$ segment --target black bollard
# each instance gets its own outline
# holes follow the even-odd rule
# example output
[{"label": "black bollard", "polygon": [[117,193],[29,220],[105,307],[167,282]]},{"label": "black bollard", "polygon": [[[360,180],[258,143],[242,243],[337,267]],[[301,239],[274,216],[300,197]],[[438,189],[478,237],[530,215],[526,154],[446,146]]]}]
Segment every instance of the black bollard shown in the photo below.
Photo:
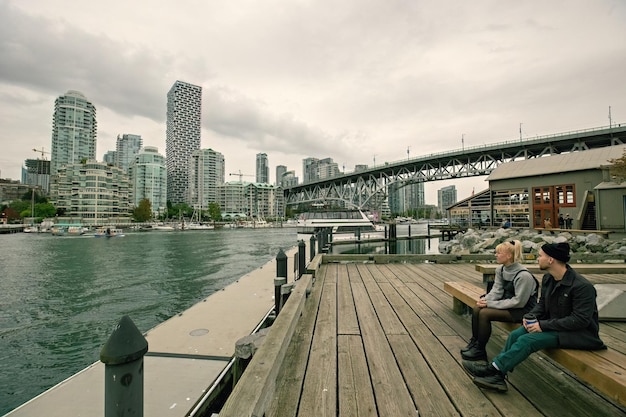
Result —
[{"label": "black bollard", "polygon": [[281,286],[287,283],[287,262],[288,258],[282,249],[280,249],[276,257],[277,264],[276,265],[276,278],[274,279],[275,293],[274,297],[275,299],[275,314],[278,315],[281,308]]},{"label": "black bollard", "polygon": [[276,277],[282,277],[287,278],[288,276],[288,267],[287,262],[288,258],[284,252],[281,247],[276,257]]},{"label": "black bollard", "polygon": [[315,256],[316,242],[316,240],[315,235],[312,235],[310,239],[310,243],[309,247],[310,251],[310,260],[312,261]]},{"label": "black bollard", "polygon": [[298,242],[298,279],[302,276],[305,270],[306,266],[306,261],[305,259],[306,255],[305,251],[306,249],[306,245],[303,239]]},{"label": "black bollard", "polygon": [[390,224],[389,227],[389,239],[392,240],[396,240],[397,236],[397,233],[396,224]]},{"label": "black bollard", "polygon": [[411,226],[409,223],[408,228],[408,236],[410,239],[411,235]]},{"label": "black bollard", "polygon": [[100,359],[105,365],[105,417],[128,416],[143,416],[143,399],[144,393],[143,358],[148,349],[148,343],[128,315],[124,315],[101,350]]},{"label": "black bollard", "polygon": [[281,289],[283,285],[287,283],[287,278],[285,277],[276,277],[275,279],[274,277],[275,295],[275,313],[277,317],[282,307],[282,294]]},{"label": "black bollard", "polygon": [[387,225],[385,225],[384,233],[385,231],[384,238],[387,239],[388,239],[388,232]]},{"label": "black bollard", "polygon": [[356,233],[356,240],[359,241],[361,240],[361,229],[359,228],[357,228]]}]

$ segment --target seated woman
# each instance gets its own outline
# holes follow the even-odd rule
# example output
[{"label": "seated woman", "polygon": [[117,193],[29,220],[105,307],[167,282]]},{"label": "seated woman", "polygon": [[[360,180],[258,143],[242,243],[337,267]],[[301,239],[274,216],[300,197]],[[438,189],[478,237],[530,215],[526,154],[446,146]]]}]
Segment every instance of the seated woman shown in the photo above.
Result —
[{"label": "seated woman", "polygon": [[491,322],[493,321],[521,323],[524,314],[531,310],[537,302],[538,289],[539,285],[535,277],[519,263],[522,258],[522,251],[521,242],[516,240],[504,242],[498,245],[495,252],[497,263],[503,266],[496,269],[495,283],[489,293],[480,298],[473,310],[472,319],[472,337],[466,347],[461,350],[462,358],[468,360],[485,360],[487,357],[485,348],[492,331]]}]

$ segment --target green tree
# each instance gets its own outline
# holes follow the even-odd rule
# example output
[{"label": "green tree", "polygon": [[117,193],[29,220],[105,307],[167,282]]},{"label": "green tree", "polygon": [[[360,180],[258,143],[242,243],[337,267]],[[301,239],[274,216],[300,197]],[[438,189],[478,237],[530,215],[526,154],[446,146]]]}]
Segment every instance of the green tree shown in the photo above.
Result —
[{"label": "green tree", "polygon": [[133,211],[133,217],[135,221],[142,222],[149,221],[152,217],[152,206],[150,200],[145,198],[140,201],[138,205]]},{"label": "green tree", "polygon": [[608,168],[612,179],[616,182],[620,184],[626,181],[626,149],[623,154],[620,158],[612,159],[608,160],[612,165]]},{"label": "green tree", "polygon": [[221,211],[220,206],[216,203],[210,203],[208,209],[209,216],[210,216],[213,221],[216,221],[221,220]]}]

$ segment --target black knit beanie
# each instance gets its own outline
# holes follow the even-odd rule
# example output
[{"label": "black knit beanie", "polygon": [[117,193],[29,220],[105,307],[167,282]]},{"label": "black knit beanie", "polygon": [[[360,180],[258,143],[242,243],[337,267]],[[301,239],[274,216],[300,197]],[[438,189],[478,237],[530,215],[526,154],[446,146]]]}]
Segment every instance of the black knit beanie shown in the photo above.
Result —
[{"label": "black knit beanie", "polygon": [[560,243],[552,243],[546,244],[541,247],[544,253],[553,258],[566,263],[571,259],[569,254],[570,250],[570,245],[566,242],[562,242]]}]

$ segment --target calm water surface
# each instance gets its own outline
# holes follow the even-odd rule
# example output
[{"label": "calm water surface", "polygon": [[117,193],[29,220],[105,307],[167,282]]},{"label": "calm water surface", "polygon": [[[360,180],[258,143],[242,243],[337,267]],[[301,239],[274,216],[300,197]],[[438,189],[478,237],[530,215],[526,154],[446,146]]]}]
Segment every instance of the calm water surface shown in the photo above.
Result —
[{"label": "calm water surface", "polygon": [[245,229],[198,231],[130,233],[118,238],[70,237],[55,237],[48,234],[26,234],[0,235],[0,416],[6,413],[99,359],[100,349],[121,317],[127,313],[143,333],[274,258],[280,248],[286,250],[298,243],[294,228],[277,229]]}]

